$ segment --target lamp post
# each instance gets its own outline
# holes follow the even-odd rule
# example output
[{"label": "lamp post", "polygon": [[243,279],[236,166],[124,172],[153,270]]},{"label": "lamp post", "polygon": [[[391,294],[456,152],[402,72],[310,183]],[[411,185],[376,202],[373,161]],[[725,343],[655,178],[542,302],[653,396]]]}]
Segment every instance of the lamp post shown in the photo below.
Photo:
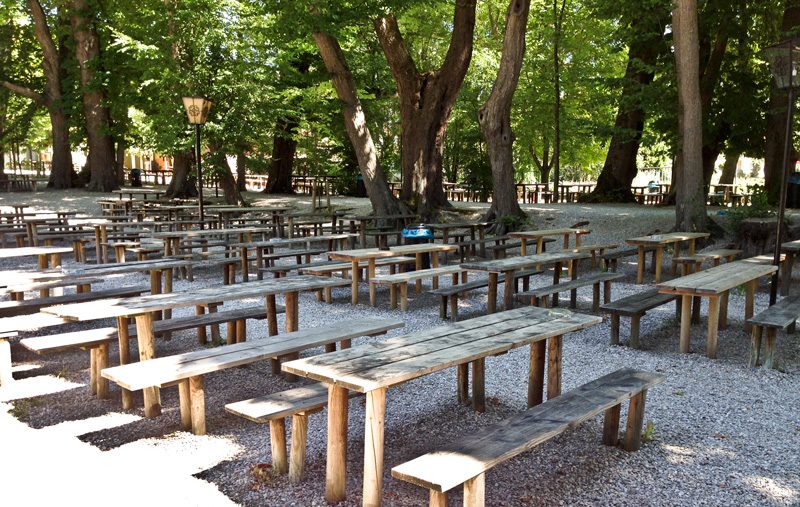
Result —
[{"label": "lamp post", "polygon": [[[788,91],[789,102],[788,107],[782,175],[776,243],[773,264],[779,268],[781,249],[781,241],[787,194],[787,186],[790,169],[791,140],[792,136],[794,111],[797,91],[800,87],[800,77],[797,73],[800,69],[800,39],[793,38],[765,48],[765,53],[769,61],[777,89]],[[777,297],[778,271],[774,271],[770,289],[770,306],[774,305]]]},{"label": "lamp post", "polygon": [[201,155],[200,128],[206,121],[213,102],[201,96],[188,96],[182,98],[187,113],[189,124],[195,125],[196,137],[197,184],[198,188],[199,211],[200,217],[200,229],[204,228],[203,188],[202,183]]}]

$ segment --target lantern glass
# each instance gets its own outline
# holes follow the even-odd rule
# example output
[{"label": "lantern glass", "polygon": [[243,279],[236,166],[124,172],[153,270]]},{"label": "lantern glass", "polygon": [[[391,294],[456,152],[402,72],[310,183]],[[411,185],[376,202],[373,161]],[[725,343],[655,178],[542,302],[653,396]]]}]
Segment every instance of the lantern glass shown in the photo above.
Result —
[{"label": "lantern glass", "polygon": [[183,102],[187,113],[188,119],[190,124],[197,125],[205,124],[211,107],[214,103],[204,97],[198,96],[192,96],[188,97],[183,97]]},{"label": "lantern glass", "polygon": [[776,85],[779,89],[800,88],[800,39],[790,39],[765,48],[765,53],[770,65],[772,73],[775,79]]}]

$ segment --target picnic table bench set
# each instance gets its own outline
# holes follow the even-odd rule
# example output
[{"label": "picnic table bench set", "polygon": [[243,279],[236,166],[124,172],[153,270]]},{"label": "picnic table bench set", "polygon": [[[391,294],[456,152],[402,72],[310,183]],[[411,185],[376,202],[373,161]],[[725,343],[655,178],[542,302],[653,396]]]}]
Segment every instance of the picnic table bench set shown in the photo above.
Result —
[{"label": "picnic table bench set", "polygon": [[[181,430],[206,435],[205,375],[268,360],[273,373],[282,374],[294,387],[244,400],[226,400],[225,411],[258,424],[268,423],[272,466],[294,483],[304,480],[309,415],[319,413],[327,418],[325,499],[332,504],[347,499],[347,436],[351,397],[364,396],[363,506],[382,504],[387,410],[404,410],[387,403],[387,389],[454,367],[454,401],[483,414],[487,398],[487,359],[525,346],[529,357],[526,379],[527,409],[391,468],[391,476],[427,489],[430,506],[446,506],[448,492],[463,484],[464,506],[479,507],[496,493],[487,490],[486,471],[599,414],[604,414],[601,443],[634,452],[640,448],[647,391],[665,380],[665,375],[625,366],[562,394],[563,340],[611,315],[610,344],[620,344],[620,317],[630,317],[630,347],[640,346],[640,320],[647,312],[674,300],[680,323],[680,352],[690,352],[690,324],[699,322],[701,298],[708,298],[707,356],[715,359],[718,330],[726,328],[729,292],[736,287],[744,286],[746,327],[752,329],[749,366],[775,367],[776,330],[791,332],[800,313],[800,296],[788,297],[755,316],[754,299],[759,279],[778,270],[766,259],[734,260],[738,250],[723,249],[695,252],[695,241],[706,233],[665,233],[626,239],[631,248],[581,242],[592,230],[584,227],[513,232],[503,236],[487,236],[485,222],[430,225],[440,242],[401,244],[400,233],[415,217],[411,215],[361,216],[291,213],[290,207],[208,207],[215,227],[197,228],[192,204],[160,204],[160,196],[149,189],[119,191],[119,202],[129,203],[124,212],[109,204],[109,220],[41,219],[15,224],[18,244],[21,233],[30,245],[0,249],[0,259],[37,257],[39,269],[9,271],[0,281],[0,333],[0,387],[12,385],[10,340],[38,355],[78,349],[89,350],[89,393],[100,399],[111,399],[110,381],[118,385],[123,409],[135,409],[133,391],[142,391],[146,418],[162,414],[161,390],[177,386]],[[440,297],[440,317],[451,322],[431,329],[403,333],[403,318],[346,318],[320,326],[300,328],[301,292],[315,292],[317,301],[333,304],[333,289],[350,289],[350,304],[358,305],[360,288],[367,287],[369,308],[378,306],[378,292],[389,293],[389,308],[409,311],[409,283],[416,292]],[[637,262],[637,284],[644,284],[645,253],[652,253],[655,285],[631,296],[613,300],[612,283],[626,276],[617,270],[618,260],[633,256]],[[173,286],[176,273],[192,282],[194,267],[223,265],[223,282],[176,292]],[[159,357],[155,340],[186,330],[196,330],[197,349]],[[486,315],[459,318],[459,303],[471,291],[485,288],[488,297]],[[150,285],[97,289],[107,277],[148,272]],[[788,294],[792,255],[800,246],[784,243],[782,294]],[[661,281],[663,247],[673,245],[672,269],[677,278]],[[115,319],[116,325],[74,331],[69,323]],[[591,308],[578,307],[577,291],[591,286]],[[266,333],[248,333],[246,320],[266,320]],[[620,437],[621,404],[630,400],[624,436]],[[224,303],[255,299],[259,304],[232,309]],[[558,308],[559,294],[570,291],[570,309]],[[173,310],[194,308],[194,314],[172,318]],[[131,362],[130,339],[136,340],[139,359]],[[120,360],[112,367],[109,350],[116,344]],[[292,417],[291,438],[287,453],[286,417]],[[62,266],[62,255],[73,253],[75,265]],[[86,259],[86,245],[95,242],[94,260]],[[353,345],[354,339],[384,335],[393,334]],[[552,283],[535,278],[552,270]],[[279,334],[278,314],[284,314],[285,330]],[[175,225],[156,229],[147,224],[171,222]],[[222,347],[221,324],[227,325],[226,344]],[[449,255],[459,252],[459,262],[447,264]],[[136,253],[138,260],[125,260],[126,252]],[[506,255],[511,248],[520,248],[520,255]],[[688,253],[680,255],[680,243],[688,245]],[[234,284],[237,268],[243,282]],[[54,246],[60,240],[74,246]]]}]

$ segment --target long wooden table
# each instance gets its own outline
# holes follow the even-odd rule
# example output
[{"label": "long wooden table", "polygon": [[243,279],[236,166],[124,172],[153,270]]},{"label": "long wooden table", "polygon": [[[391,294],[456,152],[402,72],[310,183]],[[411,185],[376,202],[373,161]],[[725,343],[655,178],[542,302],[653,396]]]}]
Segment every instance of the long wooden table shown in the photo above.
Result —
[{"label": "long wooden table", "polygon": [[[660,284],[661,280],[662,260],[663,249],[666,244],[674,244],[673,258],[679,257],[680,253],[680,243],[684,241],[689,241],[688,251],[688,255],[694,254],[696,239],[701,238],[708,237],[711,233],[691,232],[674,232],[662,234],[652,235],[628,239],[625,240],[627,244],[638,246],[638,261],[637,284],[643,284],[643,275],[645,263],[645,247],[650,246],[656,247],[655,260],[655,282]],[[676,264],[673,262],[673,274],[675,274]]]},{"label": "long wooden table", "polygon": [[[120,348],[121,364],[126,364],[128,355],[128,319],[135,317],[140,360],[148,360],[155,357],[155,336],[153,325],[155,312],[191,306],[198,306],[253,297],[265,297],[270,336],[277,334],[277,309],[275,294],[285,294],[286,320],[286,332],[298,331],[298,295],[299,291],[318,290],[328,287],[348,286],[349,281],[333,278],[310,276],[295,276],[286,278],[257,281],[230,286],[212,286],[194,290],[113,300],[105,300],[46,308],[44,312],[72,320],[81,321],[117,317]],[[160,414],[161,409],[159,388],[153,387],[144,390],[146,417],[154,417]]]},{"label": "long wooden table", "polygon": [[569,236],[575,235],[575,247],[581,246],[581,239],[582,235],[591,233],[591,229],[579,228],[565,228],[563,229],[556,229],[532,231],[522,231],[509,233],[509,238],[514,238],[521,239],[521,255],[527,255],[527,241],[532,240],[536,240],[537,244],[537,249],[536,253],[543,253],[543,248],[544,238],[550,236],[563,236],[563,249],[569,249]]},{"label": "long wooden table", "polygon": [[[489,280],[489,289],[488,312],[492,313],[496,312],[497,289],[499,274],[504,273],[505,277],[504,310],[512,310],[514,302],[514,272],[519,269],[524,269],[534,266],[554,264],[553,284],[558,284],[563,264],[568,262],[573,279],[577,276],[577,269],[574,264],[580,260],[590,258],[590,254],[586,252],[557,251],[486,261],[462,263],[461,268],[471,271],[481,271],[488,272]],[[553,298],[553,305],[557,306],[558,301],[556,293]]]},{"label": "long wooden table", "polygon": [[697,298],[695,304],[699,304],[699,298],[705,297],[709,298],[707,346],[706,356],[712,359],[716,357],[718,329],[727,327],[727,309],[729,289],[745,284],[745,321],[753,316],[754,297],[759,277],[774,273],[779,267],[744,261],[731,262],[689,275],[659,284],[655,287],[662,293],[678,294],[682,297],[680,347],[680,352],[690,353],[690,331],[692,312],[692,297]]},{"label": "long wooden table", "polygon": [[45,246],[29,246],[31,247],[5,248],[0,249],[0,259],[25,257],[30,256],[34,256],[38,257],[39,268],[44,269],[48,268],[51,262],[53,266],[57,266],[61,265],[61,254],[74,251],[69,247]]},{"label": "long wooden table", "polygon": [[[477,231],[479,240],[483,240],[485,236],[485,228],[493,224],[493,222],[459,222],[459,223],[425,224],[425,227],[434,230],[442,230],[442,243],[448,245],[450,230],[455,229],[468,229],[469,231],[471,241],[476,241],[476,229]],[[485,243],[481,243],[479,247],[481,257],[486,257]],[[474,245],[472,245],[471,252],[474,254],[476,250]]]},{"label": "long wooden table", "polygon": [[601,323],[602,318],[558,309],[549,310],[536,307],[527,307],[516,310],[477,318],[425,331],[413,333],[327,354],[284,363],[283,371],[329,383],[326,482],[326,500],[334,504],[345,499],[347,433],[349,389],[366,394],[365,453],[364,461],[363,506],[380,506],[383,468],[384,422],[387,388],[454,366],[458,366],[458,400],[463,403],[468,399],[468,366],[472,365],[472,403],[475,410],[482,413],[485,403],[485,358],[531,344],[528,392],[528,407],[543,402],[544,366],[547,357],[547,397],[559,396],[561,389],[562,335]]},{"label": "long wooden table", "polygon": [[366,249],[366,226],[368,221],[403,221],[404,225],[408,224],[410,220],[416,218],[416,214],[395,214],[391,215],[369,215],[361,216],[343,217],[342,220],[349,220],[349,233],[355,233],[356,226],[356,222],[360,223],[358,232],[361,249]]}]

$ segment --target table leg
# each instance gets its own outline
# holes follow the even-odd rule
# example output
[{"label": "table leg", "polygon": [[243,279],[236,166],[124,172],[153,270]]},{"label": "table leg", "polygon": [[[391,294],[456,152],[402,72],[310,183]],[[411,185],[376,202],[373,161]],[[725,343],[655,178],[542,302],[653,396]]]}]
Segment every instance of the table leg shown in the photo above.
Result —
[{"label": "table leg", "polygon": [[692,295],[681,295],[681,320],[680,324],[681,328],[680,333],[680,353],[690,353],[690,336],[692,299]]},{"label": "table leg", "polygon": [[475,412],[480,413],[485,412],[485,358],[479,358],[472,361],[472,407]]},{"label": "table leg", "polygon": [[[368,266],[367,275],[370,282],[376,275],[375,258],[368,259]],[[369,283],[369,288],[370,306],[376,306],[376,287],[374,283]]]},{"label": "table leg", "polygon": [[486,246],[484,241],[483,241],[485,237],[485,232],[484,227],[485,226],[482,225],[478,226],[478,236],[480,241],[479,252],[480,250],[480,255],[482,258],[486,258],[486,249],[485,251]]},{"label": "table leg", "polygon": [[[439,266],[439,252],[430,252],[431,258],[432,268],[436,270]],[[438,280],[439,280],[438,276],[434,276],[432,280],[432,289],[438,289]],[[421,291],[421,285],[416,289],[419,294]],[[446,255],[446,251],[444,254]]]},{"label": "table leg", "polygon": [[576,240],[575,238],[576,244],[576,248],[581,246],[582,234],[583,233],[576,233]]},{"label": "table leg", "polygon": [[708,335],[707,338],[707,357],[710,359],[715,359],[716,355],[718,331],[718,327],[720,308],[720,297],[715,295],[709,297]]},{"label": "table leg", "polygon": [[554,398],[561,394],[562,364],[562,336],[555,336],[547,340],[548,355],[547,376],[547,400]]},{"label": "table leg", "polygon": [[[557,285],[559,283],[562,267],[562,262],[556,262],[554,266],[553,285]],[[552,299],[552,307],[554,308],[558,306],[559,297],[558,293],[554,293]]]},{"label": "table leg", "polygon": [[373,506],[377,507],[381,505],[382,489],[385,405],[386,388],[382,388],[366,393],[365,449],[364,457],[363,506]]},{"label": "table leg", "polygon": [[[418,272],[422,270],[422,256],[423,254],[419,252],[415,254],[415,270]],[[415,285],[415,293],[420,294],[422,291],[422,283],[421,279],[417,279]]]},{"label": "table leg", "polygon": [[[129,364],[130,360],[129,335],[128,331],[129,321],[128,317],[117,317],[120,365]],[[130,409],[134,408],[133,396],[131,391],[124,388],[121,388],[123,409]]]},{"label": "table leg", "polygon": [[488,279],[488,301],[487,305],[489,314],[496,313],[497,291],[498,279],[498,274],[495,272],[490,272]]},{"label": "table leg", "polygon": [[248,262],[247,258],[248,254],[248,248],[245,246],[240,248],[242,279],[243,282],[249,282]]},{"label": "table leg", "polygon": [[526,238],[522,237],[521,240],[521,246],[520,244],[521,251],[521,255],[524,256],[527,254],[527,242]]},{"label": "table leg", "polygon": [[469,402],[468,386],[469,376],[469,363],[462,363],[457,366],[457,400],[459,404],[468,404]]},{"label": "table leg", "polygon": [[[681,242],[677,240],[674,244],[673,253],[673,260],[679,257],[680,255],[680,246]],[[671,271],[672,275],[675,275],[677,272],[677,262],[672,262],[672,266]]]},{"label": "table leg", "polygon": [[514,304],[515,280],[515,270],[514,269],[508,271],[504,271],[505,280],[504,289],[504,310],[511,310],[514,308]]},{"label": "table leg", "polygon": [[[565,234],[564,233],[563,246],[563,247],[565,250],[569,248],[569,233]],[[576,244],[577,242],[577,234],[576,236]],[[578,246],[580,245],[575,245]]]},{"label": "table leg", "polygon": [[327,443],[326,478],[326,488],[325,497],[328,503],[337,503],[346,499],[346,470],[347,446],[348,401],[349,397],[347,389],[334,385],[329,385],[328,422]]},{"label": "table leg", "polygon": [[[150,272],[150,281],[151,289],[150,291],[152,295],[161,294],[161,277],[161,271],[157,269],[151,269]],[[154,320],[162,320],[161,311],[156,311],[158,312],[154,312]]]},{"label": "table leg", "polygon": [[[298,321],[299,299],[297,290],[292,292],[287,292],[285,296],[285,308],[286,332],[290,333],[298,330]],[[298,382],[298,377],[294,374],[286,372],[285,377],[288,382]],[[299,359],[299,353],[295,352],[286,356],[287,360]]]},{"label": "table leg", "polygon": [[102,248],[101,241],[100,228],[96,226],[95,231],[96,255],[96,264],[102,264]]},{"label": "table leg", "polygon": [[729,291],[724,291],[720,296],[720,305],[719,328],[721,330],[727,329],[728,301],[729,303]]},{"label": "table leg", "polygon": [[106,226],[101,226],[100,235],[101,233],[101,240],[103,244],[102,249],[102,263],[108,263],[108,248],[106,244],[108,241],[108,232]]},{"label": "table leg", "polygon": [[[745,298],[745,322],[753,316],[754,312],[754,296],[757,289],[758,283],[758,279],[754,279],[746,283]],[[750,332],[753,325],[745,323],[745,331]]]},{"label": "table leg", "polygon": [[358,286],[360,273],[359,272],[358,261],[354,260],[352,263],[351,275],[352,281],[352,290],[351,303],[354,305],[358,304]]},{"label": "table leg", "polygon": [[[139,351],[140,361],[149,360],[155,358],[155,341],[153,327],[153,312],[136,315],[137,337]],[[143,388],[145,411],[145,416],[151,418],[160,415],[161,409],[160,391],[158,387]]]},{"label": "table leg", "polygon": [[531,344],[529,373],[528,400],[528,409],[543,402],[543,395],[544,381],[546,340],[541,340]]},{"label": "table leg", "polygon": [[637,284],[643,284],[643,276],[645,260],[645,252],[644,245],[638,245],[638,256],[637,279]]},{"label": "table leg", "polygon": [[655,257],[655,283],[661,283],[662,266],[663,246],[659,244],[656,248]]}]

